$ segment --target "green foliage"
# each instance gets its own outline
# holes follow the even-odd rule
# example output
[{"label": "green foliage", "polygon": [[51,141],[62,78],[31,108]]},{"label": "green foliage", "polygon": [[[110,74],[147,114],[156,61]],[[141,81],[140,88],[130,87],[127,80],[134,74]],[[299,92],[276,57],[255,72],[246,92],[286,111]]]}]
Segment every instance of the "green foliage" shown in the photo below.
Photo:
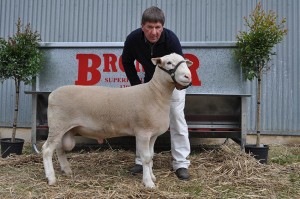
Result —
[{"label": "green foliage", "polygon": [[237,37],[237,48],[235,51],[235,56],[237,60],[240,64],[245,78],[249,80],[253,80],[254,78],[259,76],[259,72],[264,68],[271,59],[271,55],[276,54],[271,50],[276,44],[281,42],[283,38],[287,33],[287,29],[284,26],[287,20],[283,19],[277,24],[278,17],[272,10],[267,13],[263,10],[261,5],[262,4],[258,3],[255,9],[251,14],[249,18],[245,17],[245,25],[249,28],[249,32],[241,31]]},{"label": "green foliage", "polygon": [[6,40],[0,37],[0,80],[4,81],[3,80],[11,78],[15,81],[16,94],[15,97],[15,104],[13,120],[12,138],[11,142],[15,142],[16,130],[17,126],[18,110],[19,104],[20,82],[22,81],[26,84],[31,83],[42,68],[42,53],[39,47],[40,36],[37,32],[33,32],[29,24],[25,25],[24,31],[21,30],[22,26],[20,18],[19,17],[17,24],[17,32]]},{"label": "green foliage", "polygon": [[21,30],[22,26],[20,18],[19,17],[17,24],[17,32],[6,40],[0,37],[0,79],[4,80],[9,78],[13,78],[17,82],[23,81],[26,85],[27,84],[31,83],[33,78],[38,74],[41,69],[42,53],[39,48],[40,35],[36,32],[32,32],[30,24],[26,24],[24,31]]}]

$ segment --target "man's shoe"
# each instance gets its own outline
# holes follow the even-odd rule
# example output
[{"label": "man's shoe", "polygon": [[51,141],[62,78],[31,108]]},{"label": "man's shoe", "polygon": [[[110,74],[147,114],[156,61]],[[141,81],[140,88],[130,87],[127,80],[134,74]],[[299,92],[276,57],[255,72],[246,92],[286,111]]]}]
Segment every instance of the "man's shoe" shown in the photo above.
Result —
[{"label": "man's shoe", "polygon": [[143,172],[143,168],[142,165],[136,164],[134,164],[136,165],[129,170],[132,175],[139,174],[137,173],[142,173]]},{"label": "man's shoe", "polygon": [[188,172],[188,169],[184,168],[181,168],[177,169],[175,173],[177,177],[181,180],[188,180],[190,176]]}]

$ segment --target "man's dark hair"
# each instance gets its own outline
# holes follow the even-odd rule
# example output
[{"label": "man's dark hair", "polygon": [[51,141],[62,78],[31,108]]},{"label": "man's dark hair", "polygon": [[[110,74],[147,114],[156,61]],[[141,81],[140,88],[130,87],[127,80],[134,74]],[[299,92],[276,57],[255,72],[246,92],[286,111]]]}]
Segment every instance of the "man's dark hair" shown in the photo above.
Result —
[{"label": "man's dark hair", "polygon": [[155,23],[160,22],[164,27],[165,17],[163,11],[159,8],[155,6],[153,6],[148,8],[143,12],[141,24],[143,25],[144,24],[147,22],[153,22]]}]

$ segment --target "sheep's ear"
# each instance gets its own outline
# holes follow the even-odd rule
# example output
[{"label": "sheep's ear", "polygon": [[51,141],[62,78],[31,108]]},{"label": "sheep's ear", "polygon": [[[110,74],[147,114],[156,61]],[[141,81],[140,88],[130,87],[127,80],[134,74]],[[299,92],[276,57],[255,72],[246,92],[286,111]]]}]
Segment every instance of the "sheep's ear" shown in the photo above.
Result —
[{"label": "sheep's ear", "polygon": [[154,65],[162,65],[162,61],[161,58],[152,58],[151,60]]},{"label": "sheep's ear", "polygon": [[193,63],[192,61],[186,59],[186,63],[189,68]]}]

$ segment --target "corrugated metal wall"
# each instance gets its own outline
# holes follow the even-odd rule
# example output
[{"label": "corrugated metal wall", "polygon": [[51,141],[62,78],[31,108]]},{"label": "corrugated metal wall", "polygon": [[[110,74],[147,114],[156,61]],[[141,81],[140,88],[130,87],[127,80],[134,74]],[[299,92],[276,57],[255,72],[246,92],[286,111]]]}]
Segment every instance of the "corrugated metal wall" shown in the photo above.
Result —
[{"label": "corrugated metal wall", "polygon": [[[24,23],[30,22],[33,28],[40,32],[44,42],[123,42],[127,34],[134,29],[140,26],[140,20],[143,10],[152,5],[157,5],[165,11],[166,17],[166,27],[175,31],[181,41],[213,42],[226,41],[234,41],[239,30],[245,30],[243,17],[249,15],[258,1],[254,0],[151,0],[144,1],[136,0],[0,0],[0,37],[6,37],[16,31],[15,23],[20,16]],[[300,71],[299,67],[300,61],[299,42],[300,30],[299,20],[300,0],[262,0],[263,9],[276,11],[279,16],[287,19],[288,34],[282,43],[276,46],[275,50],[277,54],[270,64],[271,68],[264,76],[263,85],[264,92],[262,100],[262,126],[263,132],[289,135],[300,134],[300,80]],[[0,126],[9,125],[11,116],[8,110],[12,105],[11,101],[13,94],[12,82],[7,81],[0,86],[1,111]],[[30,96],[23,95],[21,99],[20,126],[30,126]],[[254,131],[255,125],[255,101],[249,99],[249,131]],[[249,82],[247,90],[253,94],[253,100],[255,95],[256,84]]]}]

